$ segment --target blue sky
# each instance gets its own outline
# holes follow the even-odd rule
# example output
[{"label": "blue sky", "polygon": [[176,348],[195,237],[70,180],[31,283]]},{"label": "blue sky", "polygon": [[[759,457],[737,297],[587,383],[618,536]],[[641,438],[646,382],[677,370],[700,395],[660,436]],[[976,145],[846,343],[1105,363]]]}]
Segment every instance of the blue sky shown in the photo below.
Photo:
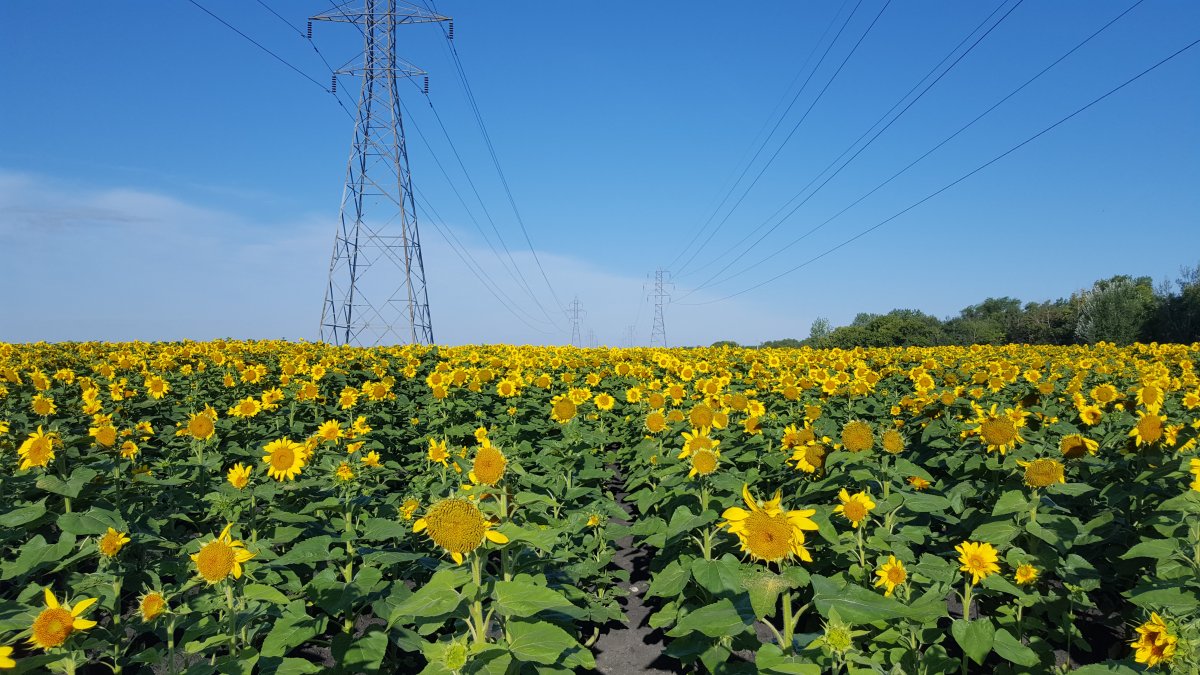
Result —
[{"label": "blue sky", "polygon": [[[638,344],[649,339],[650,311],[642,289],[648,272],[692,256],[683,250],[725,195],[779,105],[797,93],[809,52],[820,54],[843,20],[847,28],[747,175],[753,177],[828,81],[830,86],[722,228],[675,279],[678,302],[666,307],[668,338],[674,345],[803,337],[818,315],[843,325],[858,312],[912,307],[943,316],[991,295],[1041,300],[1068,295],[1099,278],[1124,273],[1172,279],[1181,265],[1200,264],[1200,47],[1194,48],[975,176],[818,262],[737,298],[715,302],[843,242],[1017,144],[1199,37],[1200,3],[1146,0],[1072,56],[891,184],[765,264],[750,265],[836,213],[971,119],[1133,4],[1129,2],[1023,2],[876,141],[729,271],[741,276],[688,293],[741,250],[733,247],[848,147],[983,20],[1005,14],[1015,2],[892,2],[874,0],[802,3],[491,3],[442,0],[437,9],[455,18],[455,43],[531,240],[562,303],[578,295],[597,343],[622,344],[632,323]],[[0,117],[0,317],[0,340],[212,338],[219,336],[314,339],[353,126],[331,96],[185,1],[46,4],[21,0],[8,3],[0,34],[0,60],[9,65]],[[432,98],[493,220],[543,305],[554,311],[474,122],[439,28],[420,25],[401,27],[401,56],[430,72]],[[439,342],[565,343],[566,320],[528,326],[494,300],[429,223],[422,226],[433,319]],[[423,96],[407,86],[410,157],[416,188],[525,315],[540,316],[532,300],[510,278],[436,166],[435,157],[470,201],[469,187]],[[323,84],[330,72],[297,30],[329,3],[304,0],[263,0],[296,26],[292,29],[250,0],[197,0]],[[314,42],[335,67],[355,57],[359,35],[346,25],[317,24]],[[878,13],[879,19],[836,78],[829,77]],[[469,201],[475,218],[492,234],[479,204]],[[356,81],[341,79],[341,93],[355,93]]]}]

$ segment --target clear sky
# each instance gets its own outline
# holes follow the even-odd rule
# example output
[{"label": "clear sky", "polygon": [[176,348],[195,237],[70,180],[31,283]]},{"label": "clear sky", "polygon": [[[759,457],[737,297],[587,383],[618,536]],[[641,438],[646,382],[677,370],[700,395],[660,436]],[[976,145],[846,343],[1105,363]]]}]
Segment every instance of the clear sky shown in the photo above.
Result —
[{"label": "clear sky", "polygon": [[[1119,272],[1165,279],[1200,261],[1200,48],[1195,47],[964,181],[834,252],[755,290],[723,300],[836,246],[977,168],[1200,37],[1200,2],[1146,0],[999,107],[843,215],[823,223],[963,126],[1134,4],[1133,0],[1005,1],[841,0],[826,2],[442,2],[436,8],[455,19],[455,45],[517,206],[559,303],[578,297],[587,314],[583,333],[601,344],[624,345],[631,324],[638,344],[648,343],[652,310],[644,291],[647,274],[661,266],[674,271],[674,301],[664,312],[672,345],[803,337],[818,315],[842,325],[862,311],[914,308],[945,317],[990,295],[1041,301],[1066,295]],[[0,121],[0,341],[252,337],[316,338],[353,123],[327,91],[330,71],[302,35],[305,17],[330,8],[320,0],[265,0],[291,27],[255,0],[196,0],[318,82],[300,76],[186,0],[45,3],[11,0],[0,23],[0,62],[6,63]],[[427,101],[413,85],[402,86],[414,184],[435,212],[420,219],[434,330],[440,342],[566,343],[569,326],[539,274],[480,134],[439,27],[402,26],[400,56],[429,72],[432,100],[486,209],[480,206]],[[932,70],[938,75],[1002,17],[996,26],[833,179],[821,173],[889,111]],[[362,38],[348,25],[317,24],[313,41],[335,68],[354,58]],[[490,294],[448,245],[443,233],[458,240],[512,301],[519,318]],[[488,216],[554,324],[513,278]],[[765,224],[778,227],[720,274]],[[358,82],[342,78],[338,91],[351,107]],[[811,196],[786,219],[770,219],[780,208]]]}]

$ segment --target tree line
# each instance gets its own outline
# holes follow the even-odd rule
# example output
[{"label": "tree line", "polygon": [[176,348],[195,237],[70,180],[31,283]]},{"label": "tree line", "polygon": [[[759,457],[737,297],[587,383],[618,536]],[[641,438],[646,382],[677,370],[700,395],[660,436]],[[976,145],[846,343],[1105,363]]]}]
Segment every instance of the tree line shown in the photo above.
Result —
[{"label": "tree line", "polygon": [[1090,288],[1073,293],[1070,297],[1044,302],[1025,302],[1010,297],[990,298],[961,310],[958,315],[942,319],[914,309],[895,309],[885,314],[859,313],[849,325],[834,328],[826,318],[815,319],[808,338],[774,340],[762,343],[760,347],[796,347],[833,348],[991,344],[1035,344],[1062,345],[1106,342],[1124,345],[1135,342],[1188,343],[1200,341],[1200,266],[1183,268],[1178,279],[1155,285],[1150,277],[1119,275],[1095,282]]}]

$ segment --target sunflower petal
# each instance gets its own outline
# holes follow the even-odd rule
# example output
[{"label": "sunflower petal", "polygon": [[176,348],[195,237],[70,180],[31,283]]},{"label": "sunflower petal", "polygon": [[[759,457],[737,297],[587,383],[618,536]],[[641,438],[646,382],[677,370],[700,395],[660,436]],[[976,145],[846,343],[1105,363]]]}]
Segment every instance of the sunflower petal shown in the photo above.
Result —
[{"label": "sunflower petal", "polygon": [[497,544],[501,544],[501,545],[509,543],[509,538],[505,535],[497,531],[488,528],[485,532],[485,537],[489,540]]},{"label": "sunflower petal", "polygon": [[48,587],[44,589],[44,596],[46,605],[50,608],[58,608],[60,605],[56,598],[50,589]]},{"label": "sunflower petal", "polygon": [[413,532],[420,532],[425,530],[427,526],[427,521],[423,518],[419,518],[414,524]]},{"label": "sunflower petal", "polygon": [[77,617],[98,601],[98,598],[87,598],[74,606],[71,610],[71,615]]},{"label": "sunflower petal", "polygon": [[83,619],[76,618],[72,624],[73,629],[80,630],[84,630],[89,629],[97,625],[97,622],[93,620]]}]

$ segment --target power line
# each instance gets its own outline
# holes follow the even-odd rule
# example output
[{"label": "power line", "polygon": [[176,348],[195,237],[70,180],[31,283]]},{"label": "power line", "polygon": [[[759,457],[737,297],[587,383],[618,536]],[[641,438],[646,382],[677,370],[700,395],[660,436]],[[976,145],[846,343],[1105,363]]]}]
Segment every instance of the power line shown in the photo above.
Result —
[{"label": "power line", "polygon": [[212,12],[200,4],[195,0],[186,0],[207,14],[259,48],[298,74],[325,91],[330,91],[329,89],[291,63],[249,36],[228,22]]},{"label": "power line", "polygon": [[[846,18],[835,36],[829,43],[818,62],[809,73],[784,110],[776,119],[775,115],[787,97],[786,91],[764,123],[743,156],[743,161],[757,143],[757,148],[750,159],[745,165],[701,226],[695,232],[683,249],[679,251],[667,266],[669,270],[692,247],[708,228],[758,158],[807,87],[812,78],[820,68],[829,52],[863,3],[859,0],[854,8]],[[803,64],[787,88],[789,92],[804,73],[818,49],[834,26],[849,0],[845,0],[842,5],[833,16],[818,40],[814,43]],[[774,118],[775,122],[767,136],[762,137],[762,133]],[[762,141],[758,143],[760,136]]]},{"label": "power line", "polygon": [[714,300],[696,303],[680,303],[695,306],[711,304],[731,299],[762,287],[809,265],[874,231],[976,174],[1073,118],[1199,44],[1199,38],[1166,57],[1047,127],[948,184],[929,194],[900,211],[802,263],[759,283],[721,298]]},{"label": "power line", "polygon": [[709,243],[745,199],[761,177],[772,164],[812,111],[872,30],[885,11],[890,6],[891,0],[886,0],[867,28],[844,58],[821,90],[776,150],[764,165],[742,194],[718,224],[701,244],[683,264],[679,270],[680,274]]},{"label": "power line", "polygon": [[[947,61],[1005,5],[1003,1],[995,10],[961,40],[953,49],[890,108],[839,155],[778,209],[730,248],[738,248],[784,210],[844,157],[907,99]],[[789,211],[789,216],[809,201],[827,184],[850,164],[952,70],[1022,4],[1023,0],[1018,0],[1003,15],[984,32],[946,68],[910,101],[894,116],[819,185]],[[738,254],[700,284],[689,291],[684,297],[710,285],[713,281],[745,256],[786,221],[787,215],[764,232],[744,250]]]},{"label": "power line", "polygon": [[[932,154],[999,107],[1085,45],[1141,4],[1145,0],[1138,0],[1134,4],[1102,26],[989,107],[924,153],[823,222],[813,227],[790,242],[739,271],[727,276],[715,283],[724,283],[755,269],[786,251],[862,202]],[[789,211],[772,229],[773,230],[793,215],[805,202],[801,202]],[[689,291],[688,295],[700,289],[698,287]],[[704,283],[707,286],[712,277]]]}]

